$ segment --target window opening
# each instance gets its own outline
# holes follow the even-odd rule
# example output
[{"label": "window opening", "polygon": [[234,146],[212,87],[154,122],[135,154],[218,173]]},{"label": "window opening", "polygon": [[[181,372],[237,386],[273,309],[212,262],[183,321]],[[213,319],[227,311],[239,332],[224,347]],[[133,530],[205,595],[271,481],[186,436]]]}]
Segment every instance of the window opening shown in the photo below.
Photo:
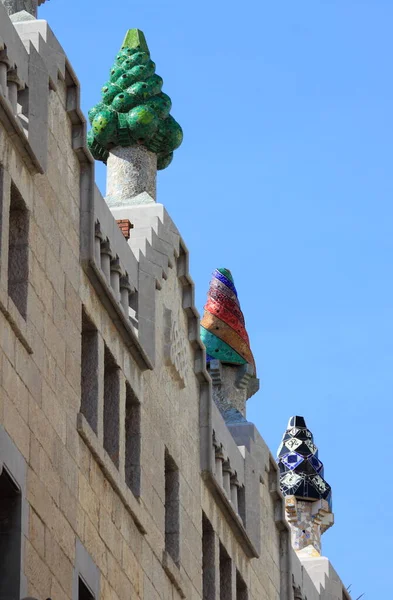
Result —
[{"label": "window opening", "polygon": [[202,544],[203,594],[203,600],[215,600],[216,580],[215,536],[213,528],[210,522],[203,513],[202,522],[202,531],[203,529]]},{"label": "window opening", "polygon": [[20,593],[21,548],[21,496],[19,489],[4,467],[0,479],[0,598],[20,598]]},{"label": "window opening", "polygon": [[236,570],[236,600],[248,600],[248,592],[247,587],[243,579],[238,570]]},{"label": "window opening", "polygon": [[78,590],[78,600],[95,600],[94,596],[81,577],[79,575]]},{"label": "window opening", "polygon": [[220,600],[232,600],[232,565],[231,560],[227,552],[222,544],[220,543],[219,555],[220,559],[219,570],[220,568]]},{"label": "window opening", "polygon": [[28,245],[29,223],[29,213],[22,197],[13,182],[11,188],[10,208],[9,217],[9,237],[8,260],[8,293],[21,315],[26,320],[28,281]]},{"label": "window opening", "polygon": [[125,453],[125,475],[126,483],[136,497],[140,495],[140,460],[141,442],[140,419],[140,404],[131,387],[127,381],[126,386],[126,410],[125,433],[125,440],[126,444]]},{"label": "window opening", "polygon": [[166,450],[165,453],[165,549],[177,565],[180,561],[180,530],[179,507],[179,471],[173,459]]},{"label": "window opening", "polygon": [[93,431],[98,435],[98,404],[99,382],[99,348],[98,331],[86,314],[82,309],[82,333],[81,356],[81,412],[85,417]]},{"label": "window opening", "polygon": [[119,431],[120,425],[119,421],[120,417],[119,412],[120,381],[119,376],[119,368],[113,356],[105,344],[104,357],[104,447],[113,462],[118,469],[119,465]]}]

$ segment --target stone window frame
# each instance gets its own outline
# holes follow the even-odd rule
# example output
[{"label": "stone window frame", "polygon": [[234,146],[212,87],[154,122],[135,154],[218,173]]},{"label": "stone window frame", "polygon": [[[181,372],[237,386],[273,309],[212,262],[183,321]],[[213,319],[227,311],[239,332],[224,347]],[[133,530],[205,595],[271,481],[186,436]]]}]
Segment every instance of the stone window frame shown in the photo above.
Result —
[{"label": "stone window frame", "polygon": [[[31,212],[30,202],[22,192],[18,183],[7,171],[2,163],[0,163],[0,309],[9,322],[14,332],[28,352],[32,355],[32,351],[27,321],[29,301],[28,295],[29,281],[27,278],[26,305],[25,315],[22,315],[20,311],[9,294],[8,287],[9,233],[9,228],[11,197],[12,186],[17,191],[25,207],[27,214],[28,224],[30,224]],[[28,238],[26,244],[29,255],[30,241],[29,225],[28,227]],[[27,276],[28,278],[29,266],[27,263]]]},{"label": "stone window frame", "polygon": [[5,469],[8,474],[20,490],[21,500],[21,536],[20,575],[20,597],[22,598],[27,595],[27,579],[24,572],[25,552],[25,541],[29,536],[29,505],[27,501],[27,464],[25,459],[12,440],[2,425],[0,423],[0,473]]},{"label": "stone window frame", "polygon": [[72,599],[77,600],[79,599],[79,579],[81,578],[83,582],[88,588],[95,600],[99,600],[100,596],[101,577],[101,573],[94,561],[78,538],[76,541],[75,554],[75,560],[73,576]]}]

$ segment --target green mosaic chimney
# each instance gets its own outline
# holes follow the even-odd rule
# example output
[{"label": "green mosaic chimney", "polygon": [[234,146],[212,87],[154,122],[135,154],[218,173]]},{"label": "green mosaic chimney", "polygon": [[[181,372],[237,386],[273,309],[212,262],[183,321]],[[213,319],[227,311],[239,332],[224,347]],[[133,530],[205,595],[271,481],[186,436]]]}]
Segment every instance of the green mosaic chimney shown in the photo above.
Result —
[{"label": "green mosaic chimney", "polygon": [[102,100],[89,111],[89,118],[92,128],[88,134],[88,145],[95,159],[106,162],[111,149],[120,146],[125,148],[140,145],[157,155],[157,169],[165,169],[172,160],[174,150],[180,146],[183,136],[181,127],[170,114],[172,104],[169,96],[162,92],[163,79],[156,73],[156,65],[151,59],[144,33],[137,29],[127,30],[123,44],[110,72],[109,80],[102,89]]}]

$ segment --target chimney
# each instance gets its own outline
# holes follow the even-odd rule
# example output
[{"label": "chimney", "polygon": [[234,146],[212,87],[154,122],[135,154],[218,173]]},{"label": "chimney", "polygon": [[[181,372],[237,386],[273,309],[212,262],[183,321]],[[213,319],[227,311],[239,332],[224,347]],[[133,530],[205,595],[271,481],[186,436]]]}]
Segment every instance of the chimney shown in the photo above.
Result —
[{"label": "chimney", "polygon": [[214,271],[210,285],[204,313],[201,323],[201,339],[206,347],[207,359],[207,367],[210,372],[213,384],[213,397],[222,414],[227,421],[246,420],[246,401],[259,390],[259,381],[256,377],[255,361],[251,349],[243,315],[232,275],[228,269],[221,268]]},{"label": "chimney", "polygon": [[88,144],[94,158],[107,163],[107,185],[106,202],[110,208],[122,208],[133,205],[150,204],[156,202],[156,184],[157,170],[166,168],[172,160],[174,150],[181,145],[183,134],[180,126],[170,114],[171,106],[171,99],[162,91],[163,79],[155,73],[155,64],[150,58],[150,54],[144,34],[136,28],[128,31],[111,70],[109,80],[102,89],[102,97],[99,103],[89,111],[89,118],[92,128],[88,134]]},{"label": "chimney", "polygon": [[312,434],[307,427],[304,418],[300,416],[294,416],[290,419],[277,454],[280,473],[280,487],[285,499],[285,506],[286,518],[290,526],[292,545],[295,551],[302,556],[319,557],[321,553],[321,536],[334,522],[334,516],[332,512],[332,501],[331,488],[324,478],[324,470],[322,462],[318,459],[318,450],[314,443]]}]

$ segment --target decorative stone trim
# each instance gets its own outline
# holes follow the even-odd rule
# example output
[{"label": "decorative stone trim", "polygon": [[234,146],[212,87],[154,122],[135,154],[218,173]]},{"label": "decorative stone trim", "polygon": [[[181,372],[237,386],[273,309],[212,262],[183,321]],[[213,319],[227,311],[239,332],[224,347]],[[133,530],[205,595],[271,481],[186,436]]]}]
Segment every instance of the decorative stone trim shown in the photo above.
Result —
[{"label": "decorative stone trim", "polygon": [[186,345],[188,341],[182,334],[178,324],[180,317],[174,318],[172,311],[164,307],[164,319],[165,323],[164,344],[164,354],[165,364],[170,367],[172,367],[173,376],[179,381],[181,389],[185,387],[187,379],[188,365],[188,358]]},{"label": "decorative stone trim", "polygon": [[[138,332],[138,321],[130,311],[130,296],[137,293],[134,282],[129,273],[134,266],[125,262],[124,254],[128,254],[126,245],[124,253],[114,238],[108,236],[100,221],[96,218],[94,226],[94,240],[90,258],[83,265],[102,302],[113,319],[126,344],[142,370],[151,369],[152,364],[140,342]],[[113,234],[118,229],[113,220]],[[132,254],[127,258],[133,258]],[[112,219],[109,212],[108,217]],[[121,236],[120,240],[124,243]]]},{"label": "decorative stone trim", "polygon": [[180,570],[171,557],[168,552],[164,550],[162,557],[162,566],[166,573],[168,577],[178,591],[182,599],[186,598],[185,583]]}]

